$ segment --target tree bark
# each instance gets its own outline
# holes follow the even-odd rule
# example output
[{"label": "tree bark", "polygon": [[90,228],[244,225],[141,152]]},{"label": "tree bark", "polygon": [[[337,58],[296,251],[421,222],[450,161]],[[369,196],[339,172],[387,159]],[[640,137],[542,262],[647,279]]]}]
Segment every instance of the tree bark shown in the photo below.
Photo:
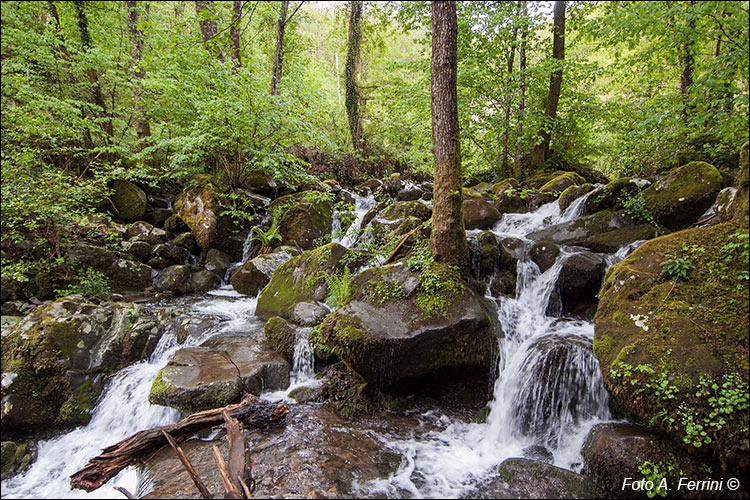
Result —
[{"label": "tree bark", "polygon": [[[74,3],[79,31],[84,49],[88,52],[92,47],[92,42],[88,26],[88,20],[81,0],[75,0]],[[86,71],[93,89],[93,102],[101,109],[104,116],[108,115],[106,103],[99,83],[97,71],[93,68]],[[108,117],[101,126],[108,137],[113,137],[113,127],[111,119]]]},{"label": "tree bark", "polygon": [[683,123],[687,126],[691,106],[689,102],[689,89],[693,83],[694,61],[694,35],[696,27],[695,17],[691,13],[696,3],[692,0],[686,4],[686,11],[689,16],[688,23],[688,29],[685,40],[683,44],[683,52],[682,61],[683,69],[680,80],[680,91],[683,102],[682,113]]},{"label": "tree bark", "polygon": [[350,12],[349,35],[347,55],[345,70],[345,104],[347,111],[349,126],[355,151],[360,149],[361,129],[361,124],[359,110],[360,92],[356,81],[359,58],[361,32],[362,0],[352,0],[350,3]]},{"label": "tree bark", "polygon": [[457,265],[464,273],[468,272],[469,262],[469,252],[466,240],[462,208],[462,190],[460,146],[457,103],[457,23],[456,4],[452,1],[432,2],[432,27],[431,92],[432,132],[434,163],[433,229],[431,235],[431,249],[436,261]]},{"label": "tree bark", "polygon": [[195,8],[203,40],[207,51],[218,59],[223,62],[223,54],[213,38],[218,34],[217,22],[213,17],[213,4],[212,0],[195,0]]},{"label": "tree bark", "polygon": [[[508,148],[510,124],[510,114],[512,97],[512,93],[509,92],[506,98],[504,113],[504,129],[502,141],[502,158],[500,168],[498,173],[500,178],[504,178],[509,175],[508,160],[509,153]],[[516,26],[512,29],[511,44],[507,67],[508,69],[508,79],[510,80],[513,70],[515,55],[515,42],[517,35],[518,27]]]},{"label": "tree bark", "polygon": [[277,39],[275,59],[274,70],[272,81],[271,92],[272,95],[278,95],[278,85],[282,76],[283,54],[283,46],[284,34],[286,25],[289,2],[286,0],[282,0],[281,3],[279,17],[277,24]]},{"label": "tree bark", "polygon": [[551,132],[555,120],[561,89],[563,72],[562,65],[564,58],[565,12],[565,1],[557,0],[554,7],[553,34],[553,58],[559,61],[560,68],[551,74],[549,90],[547,97],[544,116],[544,122],[538,135],[542,141],[533,148],[530,164],[531,170],[537,170],[541,169],[548,157]]},{"label": "tree bark", "polygon": [[134,112],[136,116],[136,132],[139,139],[150,136],[150,125],[149,120],[144,117],[144,112],[141,105],[142,80],[144,76],[144,71],[141,65],[142,61],[143,41],[143,32],[138,28],[139,16],[136,0],[129,0],[125,2],[128,10],[128,24],[131,41],[131,56],[136,66],[133,72],[136,82],[134,86]]},{"label": "tree bark", "polygon": [[232,47],[231,54],[234,61],[234,67],[235,73],[242,65],[240,51],[240,26],[242,14],[242,0],[233,0],[233,13],[230,27],[230,31]]},{"label": "tree bark", "polygon": [[522,142],[524,113],[525,111],[525,81],[526,59],[526,46],[528,34],[528,22],[527,18],[528,14],[527,1],[523,0],[521,2],[523,24],[521,32],[521,42],[519,52],[519,96],[518,119],[516,145],[514,163],[514,178],[521,180],[522,174],[521,151]]},{"label": "tree bark", "polygon": [[103,449],[100,455],[91,459],[87,465],[71,476],[71,488],[93,491],[101,486],[127,466],[135,464],[139,459],[169,444],[163,433],[168,433],[178,444],[196,433],[220,424],[224,421],[224,412],[231,418],[240,420],[250,427],[261,428],[280,423],[288,412],[286,405],[267,402],[247,393],[240,403],[221,408],[195,413],[176,423],[141,431],[115,444]]}]

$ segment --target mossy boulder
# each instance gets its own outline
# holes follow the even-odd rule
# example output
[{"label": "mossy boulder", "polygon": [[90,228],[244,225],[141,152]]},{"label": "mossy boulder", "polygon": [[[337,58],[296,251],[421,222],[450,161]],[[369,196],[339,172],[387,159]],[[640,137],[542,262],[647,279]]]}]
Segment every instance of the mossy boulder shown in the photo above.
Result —
[{"label": "mossy boulder", "polygon": [[273,201],[269,206],[269,212],[276,210],[283,210],[283,214],[279,220],[278,227],[282,239],[281,244],[296,246],[304,250],[308,250],[318,246],[324,237],[331,234],[333,218],[333,204],[334,194],[317,190],[310,190],[294,194],[283,196]]},{"label": "mossy boulder", "polygon": [[37,447],[36,443],[32,441],[26,442],[4,441],[0,444],[0,456],[1,460],[0,477],[3,481],[15,475],[22,472],[32,464],[36,460],[37,452]]},{"label": "mossy boulder", "polygon": [[598,188],[592,192],[586,202],[586,208],[587,212],[592,213],[604,210],[618,210],[622,208],[621,200],[634,196],[644,188],[650,184],[650,182],[642,179],[627,177],[624,177],[614,180],[604,186]]},{"label": "mossy boulder", "polygon": [[647,240],[656,237],[659,233],[658,229],[654,226],[650,224],[644,223],[607,232],[590,236],[583,240],[580,245],[595,252],[606,253],[612,253],[616,252],[625,245],[641,240]]},{"label": "mossy boulder", "polygon": [[473,262],[476,274],[480,278],[492,275],[498,267],[500,254],[499,244],[495,235],[490,231],[484,231],[476,237],[476,245],[472,245],[472,249],[474,253]]},{"label": "mossy boulder", "polygon": [[270,281],[262,291],[258,299],[256,310],[256,315],[262,318],[270,318],[274,316],[279,316],[289,320],[292,306],[300,302],[324,300],[328,287],[326,277],[337,272],[342,272],[345,266],[341,259],[350,252],[344,247],[337,243],[331,243],[315,249],[307,251],[286,261],[275,270]]},{"label": "mossy boulder", "polygon": [[179,196],[175,204],[175,209],[180,217],[190,228],[199,246],[204,250],[215,248],[230,254],[233,258],[238,259],[241,255],[243,241],[234,237],[240,226],[230,215],[222,215],[222,213],[230,208],[223,197],[220,190],[209,176],[199,175],[194,178],[194,187],[188,190]]},{"label": "mossy boulder", "polygon": [[288,386],[290,366],[278,353],[273,350],[262,334],[251,334],[243,337],[219,337],[210,339],[198,347],[178,349],[168,363],[157,375],[152,385],[148,402],[176,408],[187,413],[225,406],[240,401],[243,391],[258,395],[262,391],[283,389]]},{"label": "mossy boulder", "polygon": [[279,247],[272,253],[260,255],[248,261],[238,268],[232,275],[230,279],[230,283],[237,293],[254,296],[268,284],[274,271],[282,264],[298,253],[286,247]]},{"label": "mossy boulder", "polygon": [[221,282],[221,278],[216,273],[191,265],[173,265],[162,270],[156,278],[153,285],[154,289],[161,292],[169,291],[178,295],[182,295],[204,293],[219,286]]},{"label": "mossy boulder", "polygon": [[500,219],[500,213],[492,204],[482,199],[467,199],[463,201],[462,206],[465,227],[467,230],[476,229],[488,229]]},{"label": "mossy boulder", "polygon": [[746,229],[748,229],[750,200],[750,169],[748,164],[750,155],[750,145],[747,141],[741,148],[740,153],[740,168],[735,178],[735,186],[738,191],[735,197],[735,201],[732,205],[733,209],[735,223]]},{"label": "mossy boulder", "polygon": [[511,188],[515,189],[519,187],[519,182],[514,178],[507,178],[492,185],[491,192],[494,195],[499,197],[502,194],[507,190]]},{"label": "mossy boulder", "polygon": [[581,185],[572,185],[566,188],[560,195],[558,199],[558,203],[562,213],[577,199],[592,191],[595,187],[589,183],[585,183]]},{"label": "mossy boulder", "polygon": [[492,480],[479,486],[475,498],[576,498],[580,499],[593,498],[601,498],[603,493],[589,477],[545,463],[525,458],[511,458],[502,462],[497,469],[497,476]]},{"label": "mossy boulder", "polygon": [[721,175],[715,167],[704,162],[693,162],[671,170],[643,191],[643,195],[646,207],[658,223],[672,230],[677,230],[685,228],[697,221],[700,217],[713,203],[723,184]]},{"label": "mossy boulder", "polygon": [[283,318],[277,316],[269,319],[264,326],[264,332],[266,337],[273,349],[284,357],[288,362],[292,362],[296,338],[295,327]]},{"label": "mossy boulder", "polygon": [[390,221],[404,219],[410,216],[416,217],[422,221],[428,220],[432,215],[429,207],[420,201],[416,200],[414,201],[394,203],[390,205],[378,215],[378,218]]},{"label": "mossy boulder", "polygon": [[365,270],[354,278],[354,298],[328,316],[322,324],[310,334],[316,352],[336,355],[374,386],[384,387],[399,379],[431,373],[443,367],[478,366],[488,369],[497,362],[499,326],[495,307],[445,269],[433,270],[433,274],[446,283],[438,293],[429,294],[420,282],[420,274],[409,270],[405,263],[401,262],[393,265]]},{"label": "mossy boulder", "polygon": [[585,179],[578,174],[571,172],[566,172],[558,175],[548,181],[539,188],[539,192],[551,195],[552,198],[556,198],[559,194],[569,187],[578,185],[585,184]]},{"label": "mossy boulder", "polygon": [[551,226],[528,234],[527,238],[536,241],[547,240],[558,244],[571,245],[579,245],[585,240],[593,236],[632,226],[633,224],[627,219],[622,214],[610,211],[602,211],[591,215],[580,217],[576,219]]},{"label": "mossy boulder", "polygon": [[260,170],[252,170],[247,174],[243,184],[244,187],[253,191],[263,196],[273,196],[277,190],[277,184],[271,175]]},{"label": "mossy boulder", "polygon": [[[637,419],[658,427],[681,443],[686,442],[685,451],[704,454],[706,460],[718,459],[723,470],[741,469],[748,466],[748,403],[738,403],[737,394],[747,393],[748,369],[748,329],[747,232],[728,222],[704,228],[690,229],[653,239],[645,243],[624,260],[610,268],[600,292],[600,298],[595,318],[594,350],[615,403]],[[672,268],[673,277],[662,271]]]},{"label": "mossy boulder", "polygon": [[152,315],[142,307],[132,304],[95,305],[79,296],[70,296],[40,306],[21,320],[3,336],[2,349],[3,382],[2,387],[2,419],[4,428],[30,431],[50,427],[63,427],[85,423],[89,418],[102,386],[98,374],[118,369],[137,359],[147,358],[154,349],[159,333],[156,320],[146,321]]},{"label": "mossy boulder", "polygon": [[147,197],[143,190],[130,181],[121,179],[113,182],[112,189],[112,193],[110,196],[110,200],[117,216],[124,221],[136,221],[142,219],[146,213]]}]

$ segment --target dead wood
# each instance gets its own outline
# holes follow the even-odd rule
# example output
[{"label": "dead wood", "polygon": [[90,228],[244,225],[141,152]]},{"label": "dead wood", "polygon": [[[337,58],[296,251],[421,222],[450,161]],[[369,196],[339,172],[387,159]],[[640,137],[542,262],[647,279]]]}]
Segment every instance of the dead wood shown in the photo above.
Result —
[{"label": "dead wood", "polygon": [[169,433],[176,443],[180,443],[201,431],[219,425],[223,422],[223,412],[240,421],[250,428],[264,428],[281,422],[289,410],[284,404],[277,404],[264,401],[247,393],[240,403],[195,413],[176,423],[141,431],[119,442],[103,449],[100,455],[91,459],[87,465],[71,476],[71,487],[91,492],[98,488],[126,467],[135,464],[141,459],[169,444],[162,431]]},{"label": "dead wood", "polygon": [[214,498],[210,493],[205,485],[196,472],[185,454],[178,444],[174,442],[174,441],[169,434],[162,430],[162,432],[169,444],[173,449],[197,488],[204,499],[210,500]]},{"label": "dead wood", "polygon": [[422,226],[418,226],[406,233],[402,239],[394,249],[387,259],[380,265],[385,265],[391,262],[394,257],[398,251],[411,235],[414,234],[417,229]]}]

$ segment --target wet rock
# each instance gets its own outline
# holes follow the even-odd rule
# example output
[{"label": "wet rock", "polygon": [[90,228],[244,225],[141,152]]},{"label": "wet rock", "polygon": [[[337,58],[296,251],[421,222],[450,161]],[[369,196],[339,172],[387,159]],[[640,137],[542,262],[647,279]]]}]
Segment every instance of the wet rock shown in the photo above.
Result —
[{"label": "wet rock", "polygon": [[525,458],[539,462],[548,464],[552,464],[554,457],[552,453],[548,449],[543,446],[539,445],[532,445],[523,449],[522,452]]},{"label": "wet rock", "polygon": [[104,273],[109,278],[110,286],[113,291],[124,291],[141,290],[147,287],[149,283],[151,275],[151,269],[148,265],[125,259],[116,259]]},{"label": "wet rock", "polygon": [[0,454],[1,460],[0,477],[3,481],[22,472],[32,464],[36,460],[37,452],[37,447],[35,442],[31,441],[26,442],[2,441],[0,444]]},{"label": "wet rock", "polygon": [[500,254],[499,245],[496,236],[491,231],[484,231],[477,236],[477,268],[476,273],[479,278],[492,275],[498,266]]},{"label": "wet rock", "polygon": [[206,270],[211,271],[220,276],[224,276],[227,270],[230,266],[232,262],[232,259],[230,255],[217,249],[209,249],[206,255],[204,266]]},{"label": "wet rock", "polygon": [[379,218],[384,220],[391,221],[404,219],[410,216],[416,217],[422,221],[428,220],[431,216],[431,211],[429,207],[420,201],[411,201],[407,202],[397,202],[390,205],[378,215]]},{"label": "wet rock", "polygon": [[734,213],[733,201],[734,203],[738,189],[734,187],[728,187],[720,191],[716,198],[713,207],[716,214],[720,222],[727,222],[733,219]]},{"label": "wet rock", "polygon": [[564,172],[551,179],[539,188],[546,201],[551,201],[556,198],[566,189],[572,186],[584,184],[585,180],[583,177],[573,172]]},{"label": "wet rock", "polygon": [[639,240],[647,240],[653,238],[658,235],[658,229],[650,224],[640,224],[635,226],[622,228],[596,235],[590,236],[581,242],[581,246],[585,247],[595,252],[608,253],[613,253],[618,251],[621,247]]},{"label": "wet rock", "polygon": [[495,479],[480,486],[477,491],[476,498],[543,498],[554,499],[577,498],[600,498],[603,493],[589,477],[548,464],[524,458],[512,458],[504,461],[498,468],[498,475]]},{"label": "wet rock", "polygon": [[391,197],[395,197],[398,192],[403,189],[403,181],[402,181],[399,173],[395,173],[390,175],[390,177],[383,179],[381,184],[377,190],[379,192],[381,192]]},{"label": "wet rock", "polygon": [[597,295],[603,279],[606,266],[605,260],[600,256],[591,252],[581,252],[573,255],[565,260],[559,275],[556,288],[559,292],[564,313],[578,310],[583,306],[595,304]]},{"label": "wet rock", "polygon": [[560,252],[559,246],[552,242],[548,241],[538,241],[531,247],[530,254],[531,258],[539,267],[542,272],[544,272],[554,264]]},{"label": "wet rock", "polygon": [[368,180],[363,183],[357,188],[358,192],[362,195],[372,194],[381,186],[382,182],[378,179],[373,179]]},{"label": "wet rock", "polygon": [[413,201],[422,198],[424,192],[418,188],[406,188],[399,191],[396,196],[396,201]]},{"label": "wet rock", "polygon": [[115,180],[112,186],[113,191],[110,197],[110,200],[117,216],[121,219],[127,221],[135,221],[141,219],[145,215],[147,200],[145,193],[132,182],[125,180]]},{"label": "wet rock", "polygon": [[331,233],[333,217],[333,203],[334,195],[330,193],[314,190],[283,196],[276,199],[269,205],[269,213],[273,213],[276,208],[286,206],[279,220],[278,226],[283,245],[297,246],[304,250],[311,249],[318,245],[323,237]]},{"label": "wet rock", "polygon": [[343,270],[344,266],[340,261],[348,252],[346,248],[336,243],[331,243],[313,250],[307,251],[300,255],[292,258],[282,264],[274,271],[271,279],[259,296],[256,308],[256,316],[263,318],[270,318],[274,316],[280,316],[286,319],[290,318],[290,309],[299,302],[323,300],[328,289],[326,276]]},{"label": "wet rock", "polygon": [[602,211],[591,215],[582,217],[566,222],[550,226],[544,229],[532,232],[527,235],[527,238],[536,241],[547,240],[558,244],[567,245],[579,245],[585,240],[590,237],[626,227],[633,226],[622,214],[609,211]]},{"label": "wet rock", "polygon": [[467,230],[474,229],[487,229],[494,225],[500,218],[500,213],[492,204],[482,199],[470,199],[463,201],[463,214],[465,227]]},{"label": "wet rock", "polygon": [[320,302],[300,302],[293,306],[290,313],[290,319],[297,324],[304,326],[313,326],[320,323],[331,311],[330,309]]},{"label": "wet rock", "polygon": [[247,176],[243,184],[244,187],[253,191],[263,196],[270,197],[274,196],[278,188],[278,186],[272,176],[260,170],[252,170]]},{"label": "wet rock", "polygon": [[199,347],[179,349],[154,380],[149,396],[149,402],[177,408],[187,413],[220,407],[233,403],[239,402],[243,391],[257,395],[264,391],[283,389],[289,386],[289,364],[277,353],[271,347],[261,334],[242,337],[219,337],[210,339]]},{"label": "wet rock", "polygon": [[156,227],[163,227],[165,223],[173,214],[171,209],[163,208],[154,208],[151,212],[148,217],[149,221]]},{"label": "wet rock", "polygon": [[500,242],[500,268],[510,270],[515,274],[517,267],[517,261],[522,257],[523,251],[524,243],[521,239],[510,237],[505,237]]},{"label": "wet rock", "polygon": [[162,270],[175,264],[174,263],[162,257],[156,257],[149,259],[146,263],[148,266],[154,269]]},{"label": "wet rock", "polygon": [[192,254],[196,254],[200,251],[200,247],[198,246],[194,236],[191,232],[185,232],[175,237],[171,242],[172,245],[178,246],[182,247],[186,249]]},{"label": "wet rock", "polygon": [[149,223],[144,221],[138,221],[129,226],[126,231],[126,235],[129,241],[145,241],[152,245],[155,245],[165,243],[169,240],[169,234],[162,229],[155,227]]},{"label": "wet rock", "polygon": [[268,284],[274,271],[282,264],[291,258],[291,254],[279,248],[274,253],[260,255],[250,260],[244,264],[236,271],[232,275],[230,279],[230,283],[237,292],[247,295],[254,296]]},{"label": "wet rock", "polygon": [[444,307],[440,308],[440,298],[431,297],[428,309],[424,310],[426,297],[420,287],[419,274],[408,270],[404,262],[365,271],[354,277],[354,296],[352,300],[329,315],[320,327],[319,336],[315,341],[319,349],[332,352],[373,385],[383,387],[401,378],[417,376],[450,366],[473,366],[488,367],[494,362],[497,346],[495,308],[468,286],[457,284],[452,290],[447,287],[443,290]]},{"label": "wet rock", "polygon": [[131,242],[122,242],[127,245],[126,251],[132,255],[140,260],[147,260],[152,254],[152,246],[147,241],[138,240]]},{"label": "wet rock", "polygon": [[697,221],[700,217],[713,203],[717,195],[722,188],[722,180],[721,175],[715,167],[704,162],[692,162],[685,165],[671,170],[663,177],[643,191],[643,195],[646,207],[654,218],[661,224],[672,230],[677,230],[685,228]]},{"label": "wet rock", "polygon": [[586,202],[586,212],[593,213],[605,210],[620,210],[622,207],[622,200],[636,195],[645,187],[651,184],[648,180],[628,177],[622,177],[611,182],[593,191]]},{"label": "wet rock", "polygon": [[580,185],[572,185],[565,189],[560,195],[558,199],[558,203],[562,213],[577,199],[592,191],[594,187],[592,184],[587,183]]},{"label": "wet rock", "polygon": [[296,336],[296,331],[295,327],[284,319],[277,316],[269,319],[264,326],[264,333],[273,349],[284,357],[288,362],[292,363]]},{"label": "wet rock", "polygon": [[519,187],[518,181],[514,178],[507,178],[503,180],[492,185],[491,191],[494,195],[498,197],[504,194],[506,190],[511,189],[515,189]]},{"label": "wet rock", "polygon": [[156,291],[171,291],[181,295],[190,293],[188,286],[188,281],[192,273],[190,266],[180,265],[173,265],[161,271],[154,281],[153,286]]},{"label": "wet rock", "polygon": [[191,274],[188,283],[188,287],[189,293],[200,294],[216,288],[221,285],[221,277],[212,271],[204,270],[199,270]]},{"label": "wet rock", "polygon": [[159,244],[154,247],[154,252],[157,256],[168,260],[176,264],[185,264],[190,255],[189,251],[183,247],[166,243],[168,244]]},{"label": "wet rock", "polygon": [[105,248],[83,243],[75,243],[65,250],[68,257],[73,263],[81,267],[89,267],[101,272],[107,271],[111,265],[115,262],[117,258],[112,251]]},{"label": "wet rock", "polygon": [[[701,380],[711,380],[720,387],[725,383],[737,390],[746,390],[748,358],[746,350],[737,346],[747,346],[749,326],[748,308],[739,306],[748,302],[748,285],[737,278],[747,272],[747,264],[738,254],[726,253],[725,244],[744,232],[731,222],[681,231],[647,241],[621,262],[612,266],[602,287],[595,319],[594,349],[614,402],[627,413],[664,431],[694,456],[710,461],[716,459],[720,464],[713,468],[727,475],[747,468],[748,409],[737,409],[722,418],[725,422],[720,429],[704,425],[705,436],[697,434],[687,444],[682,442],[687,433],[685,424],[669,425],[667,415],[677,422],[711,421],[711,395],[695,396]],[[662,271],[669,254],[688,258],[694,268],[686,271],[686,276],[672,279]],[[649,367],[653,372],[644,372],[635,385],[626,374],[625,365]],[[712,272],[722,255],[725,260],[722,275]],[[669,386],[674,387],[673,398],[661,396]],[[655,389],[661,383],[668,384],[657,393]]]},{"label": "wet rock", "polygon": [[177,214],[173,214],[168,218],[164,222],[163,228],[167,231],[174,234],[182,233],[190,230],[186,223]]}]

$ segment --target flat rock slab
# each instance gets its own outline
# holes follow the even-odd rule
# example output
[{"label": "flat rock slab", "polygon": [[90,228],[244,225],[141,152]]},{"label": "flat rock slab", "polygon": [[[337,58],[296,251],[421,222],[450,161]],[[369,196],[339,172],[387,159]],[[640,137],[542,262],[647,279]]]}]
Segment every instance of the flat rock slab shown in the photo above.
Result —
[{"label": "flat rock slab", "polygon": [[239,401],[243,392],[248,392],[257,395],[264,391],[284,389],[289,385],[290,366],[283,357],[275,352],[262,335],[257,337],[221,337],[210,339],[199,347],[184,348],[177,351],[167,365],[157,376],[152,387],[149,399],[152,403],[175,407],[183,411],[197,411],[224,406]]}]

